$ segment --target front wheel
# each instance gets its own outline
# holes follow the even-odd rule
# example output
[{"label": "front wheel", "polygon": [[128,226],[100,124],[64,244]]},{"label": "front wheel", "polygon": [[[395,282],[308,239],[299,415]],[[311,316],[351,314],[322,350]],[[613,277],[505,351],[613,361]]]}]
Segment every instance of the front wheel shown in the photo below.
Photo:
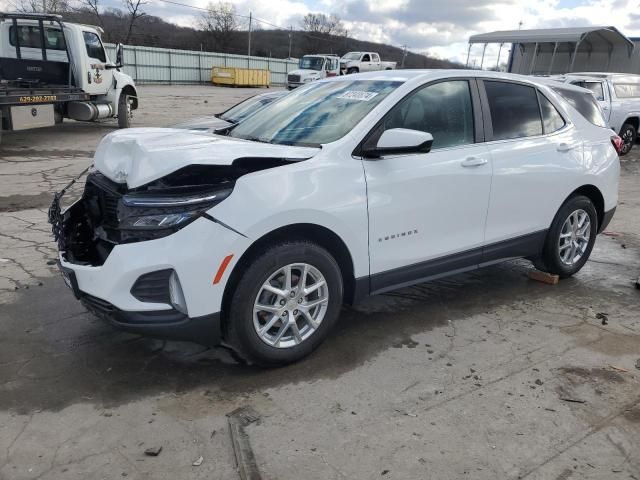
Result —
[{"label": "front wheel", "polygon": [[128,128],[131,126],[132,114],[132,100],[130,96],[123,93],[120,96],[118,104],[118,124],[119,128]]},{"label": "front wheel", "polygon": [[265,366],[276,366],[294,362],[308,355],[325,339],[338,318],[343,298],[343,282],[340,269],[332,255],[319,245],[307,241],[284,242],[272,247],[253,260],[241,277],[232,296],[227,319],[227,341],[246,361]]},{"label": "front wheel", "polygon": [[567,278],[578,272],[584,265],[588,259],[595,243],[598,227],[598,221],[596,209],[590,199],[581,195],[577,195],[568,199],[559,210],[548,232],[541,256],[536,260],[535,264],[538,269]]},{"label": "front wheel", "polygon": [[354,74],[359,73],[358,68],[352,67],[347,70],[347,74]]},{"label": "front wheel", "polygon": [[619,155],[626,155],[631,150],[634,145],[636,141],[637,135],[637,131],[633,124],[626,123],[622,127],[620,131],[620,136],[623,142],[621,150]]}]

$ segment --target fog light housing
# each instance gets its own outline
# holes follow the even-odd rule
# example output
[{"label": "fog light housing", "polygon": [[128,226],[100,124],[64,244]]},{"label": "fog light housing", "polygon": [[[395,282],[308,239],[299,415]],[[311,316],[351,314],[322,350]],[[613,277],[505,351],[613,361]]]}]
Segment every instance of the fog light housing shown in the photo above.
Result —
[{"label": "fog light housing", "polygon": [[171,305],[177,310],[183,314],[187,315],[187,309],[186,302],[180,282],[176,272],[174,270],[169,279],[169,289]]}]

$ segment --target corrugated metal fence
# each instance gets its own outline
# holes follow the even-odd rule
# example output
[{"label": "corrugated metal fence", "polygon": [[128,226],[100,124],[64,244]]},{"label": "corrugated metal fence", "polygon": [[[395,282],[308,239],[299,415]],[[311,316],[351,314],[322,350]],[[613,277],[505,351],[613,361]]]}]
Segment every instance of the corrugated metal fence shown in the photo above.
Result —
[{"label": "corrugated metal fence", "polygon": [[[211,78],[211,70],[213,66],[266,69],[271,72],[271,83],[275,85],[285,85],[287,72],[297,69],[297,62],[288,60],[218,53],[136,46],[128,46],[124,46],[124,71],[133,77],[137,84],[150,83],[187,84],[209,83]],[[115,61],[115,44],[104,44],[110,60]]]}]

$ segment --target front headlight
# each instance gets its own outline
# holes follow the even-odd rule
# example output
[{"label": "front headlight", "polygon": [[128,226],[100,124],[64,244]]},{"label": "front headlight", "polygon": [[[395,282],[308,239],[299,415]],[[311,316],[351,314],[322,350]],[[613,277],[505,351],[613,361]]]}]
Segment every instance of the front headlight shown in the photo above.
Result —
[{"label": "front headlight", "polygon": [[212,207],[229,196],[233,189],[225,189],[212,192],[205,192],[186,195],[155,195],[147,193],[143,194],[127,194],[122,197],[122,208],[119,225],[122,230],[176,230],[185,226],[200,216]]}]

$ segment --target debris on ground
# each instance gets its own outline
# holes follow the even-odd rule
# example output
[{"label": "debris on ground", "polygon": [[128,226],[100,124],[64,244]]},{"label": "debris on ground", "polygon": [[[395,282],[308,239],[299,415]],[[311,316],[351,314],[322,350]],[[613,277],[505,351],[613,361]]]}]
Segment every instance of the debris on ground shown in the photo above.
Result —
[{"label": "debris on ground", "polygon": [[640,370],[640,357],[636,362],[635,367]]},{"label": "debris on ground", "polygon": [[609,365],[610,368],[617,371],[625,373],[627,373],[630,371],[622,367],[620,367],[613,365]]},{"label": "debris on ground", "polygon": [[405,410],[400,409],[396,409],[396,413],[397,412],[403,415],[411,417],[415,417],[414,418],[418,416],[417,414],[409,412]]},{"label": "debris on ground", "polygon": [[559,275],[552,274],[538,270],[533,269],[528,272],[529,278],[533,280],[551,285],[556,285],[559,281]]},{"label": "debris on ground", "polygon": [[584,400],[572,398],[568,398],[566,397],[564,398],[560,398],[560,400],[573,403],[578,403],[583,404],[587,402]]},{"label": "debris on ground", "polygon": [[239,475],[242,480],[259,480],[262,478],[260,474],[254,454],[250,445],[249,437],[245,430],[246,426],[260,419],[259,415],[250,407],[241,407],[227,414],[230,434]]},{"label": "debris on ground", "polygon": [[598,319],[602,321],[602,325],[607,325],[608,323],[608,314],[603,312],[600,312],[596,314],[596,319]]},{"label": "debris on ground", "polygon": [[145,455],[155,457],[159,455],[162,450],[163,446],[153,446],[155,447],[150,447],[148,448],[144,451]]},{"label": "debris on ground", "polygon": [[542,380],[538,379],[536,379],[534,383],[539,386],[543,385],[544,382]]},{"label": "debris on ground", "polygon": [[201,456],[191,464],[193,465],[191,466],[196,466],[196,467],[201,465],[202,464],[204,459],[203,456]]},{"label": "debris on ground", "polygon": [[624,235],[621,233],[610,231],[605,231],[601,233],[603,234],[603,235],[611,237],[621,237]]}]

